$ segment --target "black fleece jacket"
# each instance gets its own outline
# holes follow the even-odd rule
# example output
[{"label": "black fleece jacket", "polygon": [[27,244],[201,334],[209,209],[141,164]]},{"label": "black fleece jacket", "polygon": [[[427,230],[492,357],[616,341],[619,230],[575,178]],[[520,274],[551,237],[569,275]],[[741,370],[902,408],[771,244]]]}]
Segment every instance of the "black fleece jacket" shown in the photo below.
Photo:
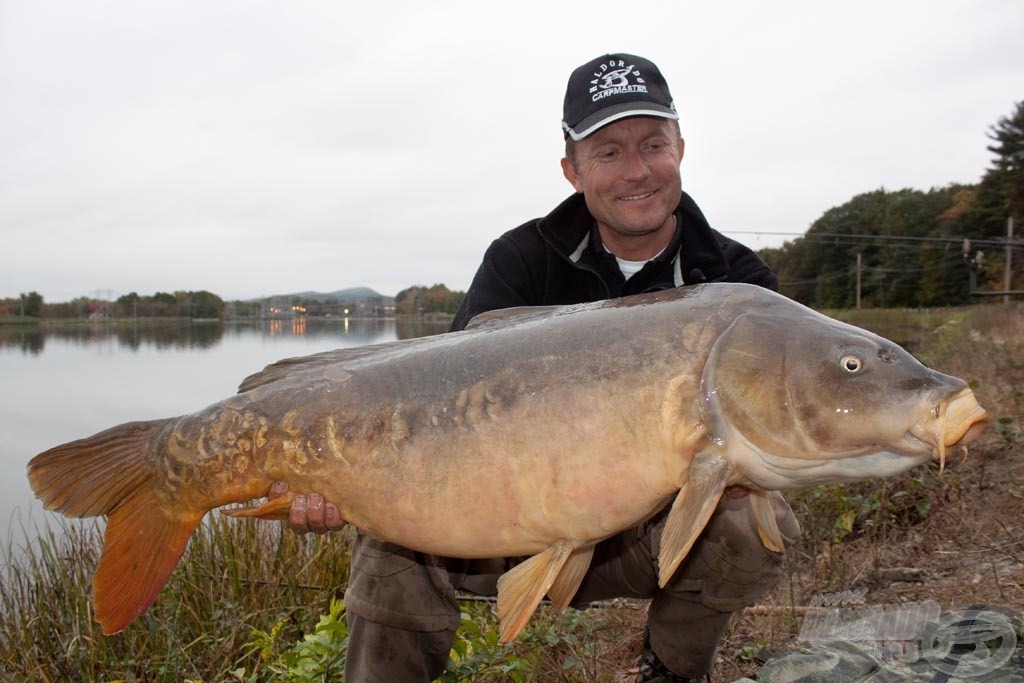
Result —
[{"label": "black fleece jacket", "polygon": [[581,194],[573,194],[545,217],[529,221],[497,238],[489,247],[451,326],[451,331],[462,330],[474,316],[487,311],[512,307],[576,304],[703,282],[744,282],[778,290],[777,277],[752,250],[712,229],[696,204],[686,193],[682,193],[676,212],[676,233],[668,248],[627,281],[623,276],[614,257],[602,247],[596,226]]}]

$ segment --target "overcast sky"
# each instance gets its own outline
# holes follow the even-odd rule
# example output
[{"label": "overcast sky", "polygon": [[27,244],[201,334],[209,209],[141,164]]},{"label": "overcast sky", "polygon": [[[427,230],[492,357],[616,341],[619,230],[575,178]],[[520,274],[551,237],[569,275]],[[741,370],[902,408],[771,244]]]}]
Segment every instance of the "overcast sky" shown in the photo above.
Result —
[{"label": "overcast sky", "polygon": [[574,67],[609,51],[644,55],[660,66],[674,93],[687,143],[682,180],[714,226],[756,248],[779,245],[784,238],[765,233],[803,233],[824,211],[866,191],[977,182],[991,162],[986,131],[1024,98],[1024,2],[1017,0],[809,2],[447,2],[242,1],[0,0],[0,298],[38,290],[48,302],[205,288],[227,299],[367,285],[388,296],[414,283],[466,289],[488,243],[504,231],[548,211],[573,190],[561,175],[561,108],[566,80]]}]

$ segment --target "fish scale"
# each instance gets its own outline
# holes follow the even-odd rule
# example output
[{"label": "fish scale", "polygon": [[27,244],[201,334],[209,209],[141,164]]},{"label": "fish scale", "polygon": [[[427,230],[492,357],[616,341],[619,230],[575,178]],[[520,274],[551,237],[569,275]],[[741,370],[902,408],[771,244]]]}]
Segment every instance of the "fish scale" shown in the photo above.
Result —
[{"label": "fish scale", "polygon": [[689,551],[728,486],[748,487],[760,536],[767,547],[781,552],[782,542],[766,491],[897,475],[975,439],[989,420],[965,382],[927,368],[895,344],[864,330],[830,319],[769,290],[742,284],[706,284],[608,301],[562,307],[510,309],[483,314],[466,331],[282,360],[243,380],[239,394],[185,416],[122,425],[39,454],[27,465],[30,482],[45,506],[71,516],[108,516],[104,548],[94,580],[95,613],[106,634],[123,630],[154,602],[202,517],[213,508],[264,498],[275,480],[287,482],[290,496],[227,511],[231,515],[283,520],[293,495],[318,493],[339,506],[344,518],[373,536],[425,553],[463,558],[531,556],[501,577],[498,607],[503,642],[517,636],[546,593],[557,607],[567,606],[587,570],[595,543],[646,520],[671,503],[658,554],[659,582],[664,585]]}]

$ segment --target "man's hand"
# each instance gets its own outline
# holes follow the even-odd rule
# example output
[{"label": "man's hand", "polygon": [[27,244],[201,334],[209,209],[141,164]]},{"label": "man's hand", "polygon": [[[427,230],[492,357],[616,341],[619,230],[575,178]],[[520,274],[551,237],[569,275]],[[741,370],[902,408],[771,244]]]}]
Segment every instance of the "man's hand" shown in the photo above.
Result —
[{"label": "man's hand", "polygon": [[[347,524],[341,515],[339,509],[334,503],[326,502],[320,494],[296,495],[291,503],[288,522],[293,531],[300,533],[312,532],[320,534],[330,531],[341,529]],[[276,481],[272,486],[268,494],[268,499],[273,499],[285,495],[288,489],[288,484],[282,481]]]},{"label": "man's hand", "polygon": [[[312,494],[295,496],[290,507],[288,523],[295,533],[304,533],[311,532],[321,534],[343,528],[347,523],[342,517],[339,509],[334,503],[326,502],[320,494]],[[739,499],[749,494],[749,489],[742,486],[729,486],[724,493],[724,498]],[[277,481],[272,486],[268,494],[268,499],[273,499],[286,494],[288,489],[288,484],[282,481]]]}]

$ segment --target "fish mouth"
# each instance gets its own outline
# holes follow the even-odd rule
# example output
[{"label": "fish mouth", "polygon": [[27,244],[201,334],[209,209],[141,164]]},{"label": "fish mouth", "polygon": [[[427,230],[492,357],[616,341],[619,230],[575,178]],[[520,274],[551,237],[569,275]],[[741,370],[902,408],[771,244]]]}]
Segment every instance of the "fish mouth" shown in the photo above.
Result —
[{"label": "fish mouth", "polygon": [[932,448],[932,458],[940,462],[940,473],[944,470],[947,448],[963,447],[966,455],[967,446],[979,437],[990,421],[990,416],[978,403],[972,391],[966,387],[946,401],[940,403],[930,412],[927,423],[919,423],[910,430],[909,435]]}]

